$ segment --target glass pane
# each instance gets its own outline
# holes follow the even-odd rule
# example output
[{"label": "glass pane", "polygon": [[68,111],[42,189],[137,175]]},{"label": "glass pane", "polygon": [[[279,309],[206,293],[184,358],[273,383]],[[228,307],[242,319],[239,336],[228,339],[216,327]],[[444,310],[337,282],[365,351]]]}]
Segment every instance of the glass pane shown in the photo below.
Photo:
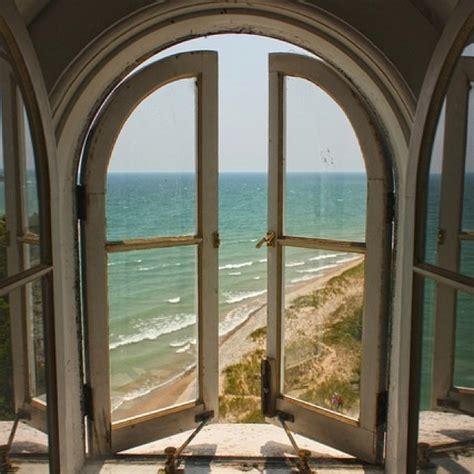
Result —
[{"label": "glass pane", "polygon": [[107,177],[107,240],[115,240],[162,236],[192,235],[196,233],[196,162],[197,148],[196,115],[197,115],[195,78],[178,80],[162,87],[143,100],[128,118],[119,135],[113,151]]},{"label": "glass pane", "polygon": [[474,278],[474,241],[461,241],[461,250],[460,265],[461,273]]},{"label": "glass pane", "polygon": [[[0,90],[0,280],[8,276],[7,257],[7,236],[6,213],[5,190],[5,173],[4,162],[3,139],[3,102]],[[2,65],[2,61],[0,58],[0,68]]]},{"label": "glass pane", "polygon": [[42,284],[41,280],[37,280],[31,284],[26,285],[26,295],[27,321],[29,338],[27,342],[30,362],[30,392],[31,396],[46,401],[46,384],[44,334],[43,302],[42,291]]},{"label": "glass pane", "polygon": [[2,381],[0,384],[0,421],[13,420],[14,418],[13,377],[11,337],[10,326],[10,309],[8,296],[0,297],[0,380]]},{"label": "glass pane", "polygon": [[474,388],[474,298],[467,294],[458,291],[457,300],[456,324],[455,360],[454,367],[454,386]]},{"label": "glass pane", "polygon": [[190,246],[110,254],[108,259],[109,313],[110,333],[109,337],[112,415],[113,422],[192,400],[197,398],[196,370],[198,353],[197,344],[197,260],[196,247]]},{"label": "glass pane", "polygon": [[359,418],[362,324],[364,289],[364,257],[358,254],[290,248],[285,248],[284,325],[284,393],[299,400],[343,414],[355,419]]},{"label": "glass pane", "polygon": [[463,220],[462,229],[468,231],[474,231],[474,95],[473,91],[474,83],[471,83],[469,94],[468,119],[466,155],[465,166],[464,191],[464,197]]},{"label": "glass pane", "polygon": [[23,116],[25,135],[25,169],[22,183],[25,209],[24,224],[24,229],[27,234],[28,243],[24,245],[25,251],[25,268],[29,268],[40,263],[40,232],[38,182],[36,168],[35,157],[30,128],[29,121],[26,110],[23,108]]},{"label": "glass pane", "polygon": [[436,284],[431,279],[424,279],[423,308],[422,357],[421,380],[420,410],[429,410],[432,408],[431,403],[432,381],[433,373],[433,346],[435,323],[436,293]]},{"label": "glass pane", "polygon": [[441,183],[441,175],[443,154],[444,138],[445,112],[445,105],[443,105],[437,127],[431,157],[428,179],[426,235],[425,246],[425,261],[433,265],[437,265],[437,237],[439,226],[440,201]]},{"label": "glass pane", "polygon": [[298,78],[285,77],[285,153],[286,165],[285,188],[284,230],[287,235],[365,241],[367,185],[365,166],[357,138],[349,121],[339,105],[316,85],[306,80]]}]

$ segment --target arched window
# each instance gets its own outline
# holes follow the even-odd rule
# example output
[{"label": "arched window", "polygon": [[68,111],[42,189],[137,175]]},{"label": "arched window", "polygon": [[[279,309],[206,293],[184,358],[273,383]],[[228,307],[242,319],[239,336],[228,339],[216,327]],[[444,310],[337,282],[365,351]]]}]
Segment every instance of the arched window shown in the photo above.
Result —
[{"label": "arched window", "polygon": [[[0,352],[0,416],[2,420],[21,421],[49,435],[49,444],[54,445],[57,441],[57,429],[55,334],[53,312],[51,228],[49,178],[49,160],[54,150],[52,146],[51,120],[45,107],[45,95],[39,83],[32,84],[31,71],[31,52],[25,44],[25,35],[9,2],[0,5],[0,323],[1,327]],[[57,454],[53,448],[50,452],[50,467],[57,469]],[[40,436],[47,450],[48,436]]]},{"label": "arched window", "polygon": [[[217,54],[196,51],[166,57],[141,68],[118,85],[101,109],[86,144],[81,179],[85,207],[83,216],[88,365],[88,379],[93,395],[93,411],[89,419],[94,453],[117,452],[188,428],[218,411],[218,330],[219,320],[217,273],[234,265],[218,267],[219,239],[217,221],[218,187],[217,174]],[[386,389],[386,346],[393,200],[390,166],[363,100],[344,79],[320,59],[292,54],[272,54],[269,58],[269,94],[268,233],[256,246],[267,244],[268,257],[259,249],[257,263],[266,263],[268,283],[267,356],[262,366],[262,405],[265,416],[290,421],[293,430],[372,462],[382,459],[384,414],[381,409]],[[150,160],[155,164],[154,173],[136,173]],[[295,293],[307,299],[320,299],[319,304],[296,303]],[[324,362],[330,369],[316,377],[317,366]],[[148,110],[149,122],[138,121],[142,110]],[[137,137],[156,144],[146,150]],[[303,382],[297,373],[306,370],[309,374]],[[247,260],[238,270],[255,263]],[[156,396],[144,398],[143,393],[153,392]],[[185,375],[192,383],[180,382]],[[173,359],[165,355],[173,348]],[[299,333],[306,326],[305,338]]]}]

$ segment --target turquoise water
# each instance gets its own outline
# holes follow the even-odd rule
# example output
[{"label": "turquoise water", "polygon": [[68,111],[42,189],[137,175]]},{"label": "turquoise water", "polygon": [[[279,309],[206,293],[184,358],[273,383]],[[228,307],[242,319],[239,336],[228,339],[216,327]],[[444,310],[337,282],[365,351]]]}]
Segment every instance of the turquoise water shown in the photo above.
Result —
[{"label": "turquoise water", "polygon": [[[163,383],[178,371],[183,371],[196,362],[196,276],[197,256],[195,246],[109,254],[109,279],[110,341],[112,373],[112,403],[115,408],[123,401],[142,394]],[[267,232],[267,175],[263,173],[222,173],[219,179],[219,230],[221,241],[219,252],[219,290],[220,334],[225,334],[240,324],[262,305],[266,290],[266,249],[255,249],[255,244]],[[195,231],[196,186],[193,173],[110,173],[108,177],[107,206],[107,232],[109,240],[176,235],[193,235]],[[289,173],[286,182],[285,222],[287,234],[364,241],[365,237],[366,182],[365,174],[353,173],[337,174]],[[285,254],[285,276],[286,288],[316,277],[358,256],[344,253],[301,249],[288,249]]]}]

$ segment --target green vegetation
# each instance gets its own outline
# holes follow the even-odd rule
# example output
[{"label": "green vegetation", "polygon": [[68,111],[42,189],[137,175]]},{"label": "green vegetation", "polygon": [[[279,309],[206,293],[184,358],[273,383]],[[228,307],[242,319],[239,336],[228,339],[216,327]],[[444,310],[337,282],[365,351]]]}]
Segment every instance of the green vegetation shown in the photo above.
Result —
[{"label": "green vegetation", "polygon": [[[358,408],[359,402],[361,342],[362,335],[363,289],[364,263],[362,263],[330,279],[323,287],[294,299],[285,310],[285,320],[289,330],[285,337],[285,391],[293,396],[316,405],[354,415]],[[223,394],[220,398],[220,417],[226,421],[256,423],[265,421],[260,412],[260,362],[263,357],[266,334],[266,326],[255,329],[248,338],[260,346],[224,371]],[[338,407],[334,406],[335,395],[342,404]]]},{"label": "green vegetation", "polygon": [[260,363],[265,354],[264,349],[259,349],[248,354],[239,362],[228,367],[224,371],[224,383],[223,394],[219,400],[219,407],[221,420],[245,423],[260,423],[264,421],[263,417],[260,410]]}]

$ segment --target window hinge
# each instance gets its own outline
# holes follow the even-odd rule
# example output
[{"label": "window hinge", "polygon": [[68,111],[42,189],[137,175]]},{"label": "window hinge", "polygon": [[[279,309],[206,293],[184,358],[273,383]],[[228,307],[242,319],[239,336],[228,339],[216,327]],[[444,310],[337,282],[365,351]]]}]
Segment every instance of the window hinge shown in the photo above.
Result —
[{"label": "window hinge", "polygon": [[86,218],[86,189],[84,185],[77,185],[76,188],[76,211],[77,219],[80,220],[85,220]]},{"label": "window hinge", "polygon": [[84,416],[86,416],[91,420],[93,420],[93,408],[92,389],[90,385],[88,384],[83,384],[83,400]]},{"label": "window hinge", "polygon": [[274,359],[265,358],[261,362],[261,406],[262,414],[266,417],[270,418],[275,416],[276,410],[274,400],[273,400],[271,387],[272,381],[272,365],[274,365]]},{"label": "window hinge", "polygon": [[387,195],[387,220],[390,224],[394,221],[395,215],[395,204],[396,206],[395,193],[390,191]]},{"label": "window hinge", "polygon": [[386,422],[388,410],[388,391],[384,391],[377,394],[377,405],[376,416],[377,420],[376,423],[377,427],[383,426]]},{"label": "window hinge", "polygon": [[216,230],[212,235],[213,241],[213,248],[219,248],[221,243],[219,234]]}]

